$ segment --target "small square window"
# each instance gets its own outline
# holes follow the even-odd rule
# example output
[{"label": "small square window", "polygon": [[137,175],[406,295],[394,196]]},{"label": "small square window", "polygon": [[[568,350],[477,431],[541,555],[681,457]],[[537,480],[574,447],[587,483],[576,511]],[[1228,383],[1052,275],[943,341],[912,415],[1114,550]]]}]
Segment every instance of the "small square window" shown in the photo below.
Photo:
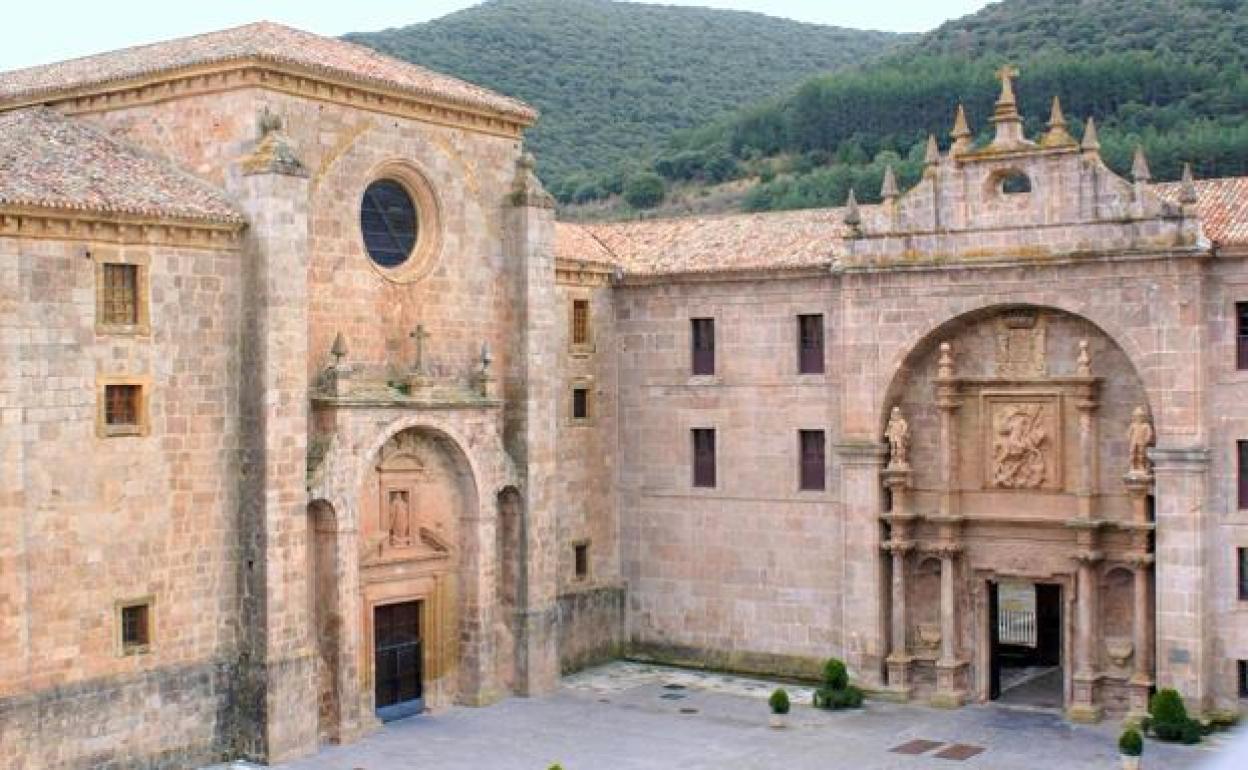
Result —
[{"label": "small square window", "polygon": [[98,387],[97,395],[98,399],[97,432],[101,437],[134,436],[146,435],[147,429],[146,378],[102,377]]},{"label": "small square window", "polygon": [[581,580],[587,579],[589,575],[589,543],[579,543],[574,545],[574,567],[576,579]]},{"label": "small square window", "polygon": [[145,602],[121,606],[120,611],[120,624],[121,646],[123,654],[132,654],[147,651],[151,644],[151,617],[150,604]]},{"label": "small square window", "polygon": [[590,308],[588,299],[574,299],[572,303],[571,332],[571,344],[576,347],[584,347],[590,345]]},{"label": "small square window", "polygon": [[573,388],[572,393],[572,420],[589,420],[589,391],[587,387],[578,386]]}]

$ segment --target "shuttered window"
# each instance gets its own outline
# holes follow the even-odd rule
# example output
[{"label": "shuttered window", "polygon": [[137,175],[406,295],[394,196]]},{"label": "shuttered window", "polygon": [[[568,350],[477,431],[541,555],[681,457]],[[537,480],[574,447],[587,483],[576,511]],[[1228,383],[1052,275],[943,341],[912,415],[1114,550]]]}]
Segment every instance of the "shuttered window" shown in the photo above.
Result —
[{"label": "shuttered window", "polygon": [[799,435],[800,459],[800,489],[807,491],[817,491],[825,489],[825,433],[821,430],[800,430]]},{"label": "shuttered window", "polygon": [[137,325],[139,320],[138,309],[138,266],[131,264],[105,263],[102,267],[102,306],[100,310],[100,321],[106,325],[129,326]]},{"label": "shuttered window", "polygon": [[715,344],[714,319],[708,318],[695,318],[691,320],[692,340],[692,374],[697,375],[713,375],[715,371]]},{"label": "shuttered window", "polygon": [[693,470],[693,486],[698,487],[716,487],[716,438],[714,429],[692,429]]},{"label": "shuttered window", "polygon": [[589,325],[589,301],[584,299],[575,299],[572,305],[571,344],[575,346],[584,346],[590,343]]},{"label": "shuttered window", "polygon": [[798,315],[798,357],[799,373],[806,374],[820,374],[825,372],[824,352],[823,315],[819,314]]}]

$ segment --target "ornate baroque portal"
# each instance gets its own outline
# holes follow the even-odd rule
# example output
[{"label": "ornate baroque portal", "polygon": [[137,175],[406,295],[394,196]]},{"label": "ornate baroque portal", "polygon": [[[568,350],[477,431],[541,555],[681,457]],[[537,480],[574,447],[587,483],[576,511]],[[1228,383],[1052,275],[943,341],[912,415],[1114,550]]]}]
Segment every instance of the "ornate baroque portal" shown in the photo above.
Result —
[{"label": "ornate baroque portal", "polygon": [[1027,678],[1051,681],[1053,702],[1078,719],[1096,719],[1104,712],[1144,712],[1153,678],[1150,470],[1146,453],[1153,436],[1142,386],[1127,356],[1106,334],[1084,319],[1048,308],[1012,307],[972,313],[941,328],[912,353],[890,390],[884,434],[891,452],[882,480],[887,489],[885,548],[891,570],[889,686],[904,697],[925,697],[942,706],[995,699]]}]

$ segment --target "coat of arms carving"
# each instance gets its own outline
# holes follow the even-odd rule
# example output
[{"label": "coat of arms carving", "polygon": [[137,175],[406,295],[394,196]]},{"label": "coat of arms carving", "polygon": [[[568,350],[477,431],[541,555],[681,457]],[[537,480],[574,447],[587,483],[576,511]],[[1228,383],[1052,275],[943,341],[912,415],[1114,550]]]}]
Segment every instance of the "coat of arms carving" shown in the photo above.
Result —
[{"label": "coat of arms carving", "polygon": [[1021,310],[1008,312],[998,318],[996,332],[996,376],[1004,378],[1027,378],[1042,377],[1047,374],[1046,347],[1046,318],[1035,311]]}]

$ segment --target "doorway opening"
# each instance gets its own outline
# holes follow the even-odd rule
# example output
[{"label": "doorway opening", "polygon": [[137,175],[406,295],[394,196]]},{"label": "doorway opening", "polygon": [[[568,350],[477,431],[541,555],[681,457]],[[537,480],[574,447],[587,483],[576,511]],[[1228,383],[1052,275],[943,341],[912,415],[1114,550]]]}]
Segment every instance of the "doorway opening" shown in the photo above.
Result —
[{"label": "doorway opening", "polygon": [[375,705],[377,716],[384,722],[402,718],[420,713],[424,710],[423,687],[423,660],[421,634],[421,601],[411,601],[374,607],[375,693]]},{"label": "doorway opening", "polygon": [[991,671],[990,696],[992,700],[1008,704],[1060,710],[1064,706],[1062,658],[1062,619],[1061,586],[1056,584],[1009,581],[989,582],[990,608],[989,612]]}]

